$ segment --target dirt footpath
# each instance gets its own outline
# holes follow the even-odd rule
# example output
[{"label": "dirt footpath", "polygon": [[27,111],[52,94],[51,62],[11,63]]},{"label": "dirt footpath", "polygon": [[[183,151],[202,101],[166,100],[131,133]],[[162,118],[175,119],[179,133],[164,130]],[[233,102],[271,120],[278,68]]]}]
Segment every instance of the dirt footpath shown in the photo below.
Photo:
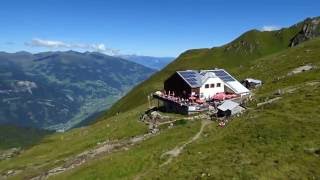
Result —
[{"label": "dirt footpath", "polygon": [[164,166],[170,163],[173,159],[174,158],[179,156],[179,155],[182,151],[187,145],[192,143],[198,139],[199,139],[204,129],[208,124],[212,123],[212,121],[208,120],[203,120],[200,122],[202,122],[200,130],[188,141],[183,144],[179,146],[177,146],[173,149],[162,154],[161,157],[162,158],[166,156],[170,156],[169,157],[164,163],[160,165],[160,167]]},{"label": "dirt footpath", "polygon": [[122,150],[128,150],[130,146],[132,146],[156,135],[158,134],[153,134],[150,133],[142,135],[127,139],[117,141],[105,142],[101,144],[95,148],[87,151],[85,151],[77,155],[76,156],[66,160],[66,162],[62,165],[54,168],[38,176],[32,178],[32,180],[42,180],[46,179],[50,176],[56,175],[72,169],[81,165],[91,160],[100,155],[105,155],[114,152]]}]

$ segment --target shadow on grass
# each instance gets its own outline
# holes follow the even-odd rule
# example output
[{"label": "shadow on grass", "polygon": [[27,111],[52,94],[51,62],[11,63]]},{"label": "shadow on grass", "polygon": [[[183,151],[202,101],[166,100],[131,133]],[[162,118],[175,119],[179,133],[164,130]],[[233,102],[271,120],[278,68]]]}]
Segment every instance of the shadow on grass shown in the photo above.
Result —
[{"label": "shadow on grass", "polygon": [[54,133],[54,131],[51,131],[39,129],[28,127],[20,127],[13,125],[6,124],[4,125],[0,125],[0,151],[12,148],[22,148],[24,149],[32,146],[39,143],[44,137],[50,134]]}]

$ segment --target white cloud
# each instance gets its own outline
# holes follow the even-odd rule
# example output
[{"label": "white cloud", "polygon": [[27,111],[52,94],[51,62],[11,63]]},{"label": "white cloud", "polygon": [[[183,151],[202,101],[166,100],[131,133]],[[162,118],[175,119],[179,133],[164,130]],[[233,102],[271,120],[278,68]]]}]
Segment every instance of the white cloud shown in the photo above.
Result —
[{"label": "white cloud", "polygon": [[263,31],[273,31],[281,29],[280,28],[280,27],[273,25],[267,25],[265,26],[264,26],[260,29]]},{"label": "white cloud", "polygon": [[31,42],[26,42],[25,45],[33,47],[42,47],[52,49],[57,49],[61,48],[66,49],[79,49],[87,51],[92,51],[104,53],[113,55],[118,54],[119,50],[108,48],[102,43],[93,44],[81,43],[69,43],[61,41],[52,40],[48,40],[36,38],[34,39],[32,39]]},{"label": "white cloud", "polygon": [[55,48],[68,48],[71,46],[61,41],[46,40],[35,38],[34,40],[33,38],[31,42],[27,42],[26,45],[37,47]]},{"label": "white cloud", "polygon": [[3,43],[6,45],[14,45],[15,43],[11,41],[7,41]]}]

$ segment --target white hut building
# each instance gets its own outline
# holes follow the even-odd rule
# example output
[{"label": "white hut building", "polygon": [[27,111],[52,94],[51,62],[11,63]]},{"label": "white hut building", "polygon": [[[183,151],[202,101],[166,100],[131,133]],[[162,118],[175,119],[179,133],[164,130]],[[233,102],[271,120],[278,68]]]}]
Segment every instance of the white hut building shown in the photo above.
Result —
[{"label": "white hut building", "polygon": [[166,92],[174,92],[175,95],[185,98],[192,96],[198,95],[200,99],[204,100],[208,100],[218,93],[222,93],[223,92],[236,94],[241,96],[250,94],[250,91],[243,85],[233,77],[229,73],[223,69],[215,69],[213,70],[205,70],[197,71],[193,70],[177,71],[164,82],[164,88]]}]

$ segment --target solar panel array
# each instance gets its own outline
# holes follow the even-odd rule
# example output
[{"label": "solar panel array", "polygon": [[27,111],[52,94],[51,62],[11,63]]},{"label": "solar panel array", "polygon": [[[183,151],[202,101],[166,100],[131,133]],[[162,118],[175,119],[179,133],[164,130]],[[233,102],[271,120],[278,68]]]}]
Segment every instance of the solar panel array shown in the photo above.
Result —
[{"label": "solar panel array", "polygon": [[[194,71],[180,71],[179,73],[185,80],[186,81],[193,87],[197,87],[201,86],[201,81],[198,72]],[[237,81],[236,80],[226,72],[223,70],[213,70],[208,72],[212,72],[218,77],[225,82]]]},{"label": "solar panel array", "polygon": [[217,77],[218,77],[225,82],[236,81],[236,80],[223,70],[215,70],[217,71],[213,71]]},{"label": "solar panel array", "polygon": [[182,77],[192,86],[198,86],[200,85],[198,79],[197,81],[198,75],[197,77],[197,72],[191,71],[182,71],[184,72],[179,72]]}]

